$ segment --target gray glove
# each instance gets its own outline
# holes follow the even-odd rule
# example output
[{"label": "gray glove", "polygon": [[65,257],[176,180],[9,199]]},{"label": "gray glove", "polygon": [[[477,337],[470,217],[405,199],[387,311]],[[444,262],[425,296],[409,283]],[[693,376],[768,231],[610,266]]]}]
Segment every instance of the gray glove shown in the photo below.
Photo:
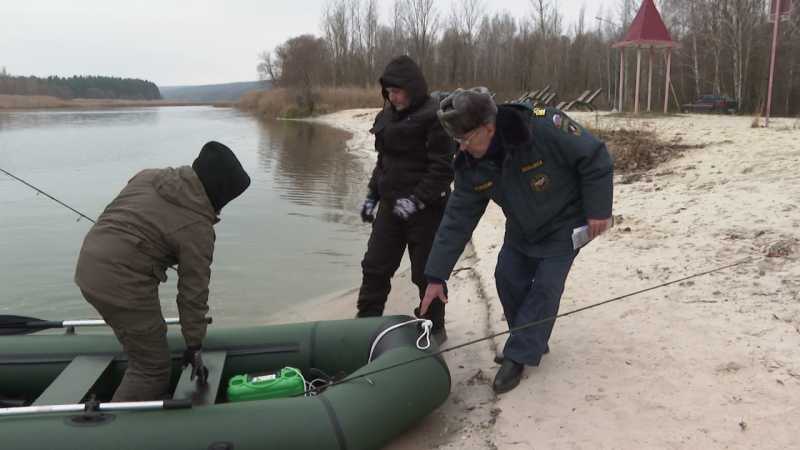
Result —
[{"label": "gray glove", "polygon": [[407,198],[401,198],[396,200],[393,210],[393,213],[404,220],[408,220],[411,216],[420,210],[424,209],[425,205],[413,195],[411,195]]},{"label": "gray glove", "polygon": [[361,212],[361,217],[362,221],[366,223],[370,223],[374,221],[375,215],[375,210],[377,206],[377,199],[368,196],[364,201],[362,205]]},{"label": "gray glove", "polygon": [[201,385],[206,385],[209,372],[208,368],[204,366],[201,353],[201,349],[198,345],[197,347],[189,347],[184,351],[182,363],[182,367],[185,368],[191,364],[192,368],[190,376],[190,380],[193,381],[197,378],[197,383]]}]

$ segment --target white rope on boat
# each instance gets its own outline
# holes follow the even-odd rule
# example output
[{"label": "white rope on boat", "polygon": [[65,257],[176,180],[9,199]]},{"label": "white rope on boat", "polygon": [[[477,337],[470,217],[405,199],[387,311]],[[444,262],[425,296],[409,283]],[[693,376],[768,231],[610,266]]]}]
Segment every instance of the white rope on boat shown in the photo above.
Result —
[{"label": "white rope on boat", "polygon": [[[390,332],[403,326],[422,322],[422,326],[423,330],[421,335],[417,338],[416,345],[419,350],[427,350],[430,346],[430,335],[433,324],[429,319],[413,319],[402,323],[391,326],[379,334],[373,342],[369,355],[368,362],[372,362],[374,351],[381,339]],[[424,340],[424,344],[420,343]]]}]

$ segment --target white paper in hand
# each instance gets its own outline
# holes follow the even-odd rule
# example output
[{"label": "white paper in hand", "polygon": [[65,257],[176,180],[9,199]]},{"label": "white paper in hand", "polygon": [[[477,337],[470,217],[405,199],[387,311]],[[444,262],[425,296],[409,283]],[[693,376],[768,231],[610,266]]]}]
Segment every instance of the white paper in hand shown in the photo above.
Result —
[{"label": "white paper in hand", "polygon": [[584,246],[591,240],[589,236],[589,228],[587,224],[583,226],[578,228],[573,229],[572,235],[573,249],[576,250]]}]

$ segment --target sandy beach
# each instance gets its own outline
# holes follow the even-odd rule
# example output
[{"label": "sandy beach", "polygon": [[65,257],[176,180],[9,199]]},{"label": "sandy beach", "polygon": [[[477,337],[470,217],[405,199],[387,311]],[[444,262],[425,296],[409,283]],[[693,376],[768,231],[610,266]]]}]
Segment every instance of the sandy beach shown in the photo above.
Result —
[{"label": "sandy beach", "polygon": [[[527,368],[521,385],[508,394],[494,396],[490,383],[498,367],[492,360],[495,349],[503,347],[503,337],[445,354],[454,378],[449,400],[422,423],[391,444],[389,449],[674,448],[800,448],[800,179],[800,119],[773,119],[770,129],[751,128],[752,117],[696,115],[635,119],[590,113],[572,113],[575,120],[598,129],[647,129],[665,141],[701,146],[649,171],[615,178],[615,228],[583,249],[571,272],[560,308],[563,313],[625,294],[751,258],[740,266],[678,283],[560,319],[550,342],[551,351],[537,368]],[[504,230],[503,213],[492,203],[475,232],[450,281],[450,302],[447,309],[448,347],[507,329],[495,290],[493,273]],[[367,161],[375,161],[369,129],[376,110],[350,110],[314,119],[352,132],[347,151],[361,152]],[[354,314],[355,289],[300,306],[282,317],[282,321],[348,318]],[[396,276],[387,312],[409,314],[418,301],[407,271]]]}]

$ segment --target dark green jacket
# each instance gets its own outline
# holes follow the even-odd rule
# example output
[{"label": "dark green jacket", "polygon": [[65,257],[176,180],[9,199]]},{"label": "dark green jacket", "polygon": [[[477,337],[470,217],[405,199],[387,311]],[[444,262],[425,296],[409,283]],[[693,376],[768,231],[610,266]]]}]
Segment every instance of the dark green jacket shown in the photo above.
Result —
[{"label": "dark green jacket", "polygon": [[550,256],[572,251],[571,234],[573,228],[585,224],[587,218],[604,219],[611,217],[613,189],[613,163],[605,145],[560,111],[551,108],[531,110],[521,105],[502,105],[498,107],[497,130],[491,154],[477,160],[461,151],[455,161],[455,189],[449,200],[426,266],[426,276],[446,281],[491,199],[501,207],[506,217],[506,240],[532,256]]}]

